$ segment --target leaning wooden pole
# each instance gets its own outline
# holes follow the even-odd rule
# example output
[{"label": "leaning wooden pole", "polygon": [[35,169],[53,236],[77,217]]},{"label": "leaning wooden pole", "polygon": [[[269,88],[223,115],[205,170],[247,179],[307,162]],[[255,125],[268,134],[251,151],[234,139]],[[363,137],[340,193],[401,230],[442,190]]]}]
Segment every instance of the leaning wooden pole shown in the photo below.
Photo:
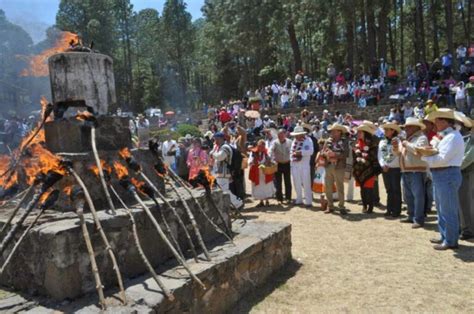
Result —
[{"label": "leaning wooden pole", "polygon": [[131,210],[125,203],[111,184],[108,185],[113,194],[122,206],[127,212],[129,216],[132,226],[132,231],[135,243],[135,245],[142,260],[155,281],[169,300],[170,301],[174,301],[175,297],[159,278],[153,267],[146,256],[144,252],[139,238],[136,224],[135,219]]},{"label": "leaning wooden pole", "polygon": [[114,205],[108,189],[107,186],[102,166],[97,148],[96,143],[96,127],[92,125],[91,130],[91,141],[92,149],[95,160],[98,170],[99,176],[102,186],[104,192],[110,209],[115,215],[115,207]]},{"label": "leaning wooden pole", "polygon": [[25,193],[19,201],[19,202],[10,215],[7,221],[2,227],[0,231],[0,237],[10,224],[20,208],[24,201],[28,198],[31,191],[33,191],[34,187],[34,185],[31,185],[25,192]]},{"label": "leaning wooden pole", "polygon": [[101,223],[98,217],[96,210],[89,192],[83,181],[75,171],[72,167],[68,167],[68,171],[72,174],[79,185],[82,189],[86,200],[90,210],[93,217],[98,231],[105,246],[106,251],[107,251],[112,262],[114,271],[115,271],[120,291],[120,297],[123,304],[127,303],[123,282],[119,267],[117,263],[115,255],[113,251],[106,235],[101,225]]}]

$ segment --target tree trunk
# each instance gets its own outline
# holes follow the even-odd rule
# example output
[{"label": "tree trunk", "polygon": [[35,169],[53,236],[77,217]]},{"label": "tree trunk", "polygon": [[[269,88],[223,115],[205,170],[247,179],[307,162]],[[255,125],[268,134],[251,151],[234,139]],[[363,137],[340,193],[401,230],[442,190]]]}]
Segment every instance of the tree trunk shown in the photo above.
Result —
[{"label": "tree trunk", "polygon": [[470,45],[471,40],[472,36],[471,37],[472,23],[472,14],[473,10],[472,9],[473,1],[471,0],[467,0],[467,16],[468,14],[467,21],[467,26],[468,40],[466,44],[469,45]]},{"label": "tree trunk", "polygon": [[365,0],[365,10],[367,26],[367,51],[369,62],[373,62],[377,55],[376,34],[375,17],[374,13],[375,9],[373,0]]},{"label": "tree trunk", "polygon": [[452,9],[453,5],[452,4],[452,0],[445,0],[445,10],[446,26],[446,30],[447,46],[450,53],[454,53],[453,32],[453,13]]},{"label": "tree trunk", "polygon": [[354,0],[345,0],[344,12],[345,26],[346,48],[347,48],[346,57],[346,66],[352,69],[354,68],[354,16],[353,12],[354,6]]},{"label": "tree trunk", "polygon": [[388,16],[390,8],[389,7],[389,1],[383,0],[385,1],[381,1],[381,9],[378,16],[378,34],[377,38],[378,44],[378,57],[387,60],[387,43],[388,21]]},{"label": "tree trunk", "polygon": [[[390,56],[391,63],[396,69],[397,67],[397,57],[396,53],[397,31],[397,0],[393,0],[392,4],[393,6],[393,16],[394,16],[393,20],[389,18],[389,36]],[[401,73],[401,71],[398,72]]]},{"label": "tree trunk", "polygon": [[431,0],[430,3],[430,17],[432,24],[433,45],[433,59],[439,57],[440,55],[439,45],[438,32],[439,32],[438,27],[437,19],[438,5],[438,0]]},{"label": "tree trunk", "polygon": [[425,33],[424,29],[423,6],[423,0],[416,0],[415,7],[415,31],[418,35],[417,39],[418,43],[419,55],[420,59],[416,61],[419,61],[426,62],[426,56]]},{"label": "tree trunk", "polygon": [[400,69],[401,73],[404,73],[406,69],[405,70],[404,57],[404,9],[404,5],[403,7],[404,0],[399,0],[400,20]]},{"label": "tree trunk", "polygon": [[[359,0],[360,2],[360,7],[361,29],[361,50],[363,58],[364,70],[364,72],[367,72],[369,68],[370,62],[373,61],[369,58],[369,54],[367,53],[368,49],[367,38],[366,19],[365,11],[365,1],[363,0]],[[357,71],[358,73],[358,68]]]},{"label": "tree trunk", "polygon": [[465,9],[465,5],[464,0],[460,5],[460,10],[461,17],[464,33],[464,41],[467,43],[469,43],[469,35],[467,23],[466,18]]},{"label": "tree trunk", "polygon": [[295,72],[300,70],[302,69],[302,65],[301,52],[299,46],[293,21],[290,21],[287,27],[287,31],[288,33],[291,46],[293,53]]}]

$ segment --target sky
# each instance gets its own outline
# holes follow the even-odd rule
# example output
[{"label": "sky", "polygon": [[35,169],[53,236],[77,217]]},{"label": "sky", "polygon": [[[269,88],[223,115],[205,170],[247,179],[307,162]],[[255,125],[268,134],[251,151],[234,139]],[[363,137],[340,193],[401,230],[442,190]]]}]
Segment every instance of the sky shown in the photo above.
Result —
[{"label": "sky", "polygon": [[[16,19],[21,18],[33,18],[39,21],[50,25],[54,24],[56,13],[58,9],[60,0],[0,0],[0,9],[3,9],[6,13],[7,17]],[[134,6],[134,10],[138,11],[145,8],[154,8],[158,10],[161,15],[165,0],[131,0],[131,2]],[[202,16],[200,9],[204,3],[204,0],[190,0],[185,1],[188,5],[188,10],[192,15],[194,20]]]}]

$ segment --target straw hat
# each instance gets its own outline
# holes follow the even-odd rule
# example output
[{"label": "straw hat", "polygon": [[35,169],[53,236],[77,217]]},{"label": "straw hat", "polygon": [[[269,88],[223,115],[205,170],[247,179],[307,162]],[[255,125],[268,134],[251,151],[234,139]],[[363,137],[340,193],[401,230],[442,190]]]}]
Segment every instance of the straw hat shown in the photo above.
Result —
[{"label": "straw hat", "polygon": [[360,124],[363,125],[367,126],[375,130],[377,129],[377,127],[372,121],[366,120],[362,120],[364,121]]},{"label": "straw hat", "polygon": [[454,115],[454,110],[446,108],[441,108],[431,113],[425,118],[428,120],[434,122],[434,121],[436,118],[440,118],[456,120],[455,113]]},{"label": "straw hat", "polygon": [[455,111],[454,114],[456,120],[462,123],[463,123],[466,128],[472,128],[473,126],[473,120],[468,117],[463,113],[461,112]]},{"label": "straw hat", "polygon": [[364,131],[372,135],[374,135],[376,130],[368,125],[366,124],[362,124],[355,129],[358,131]]},{"label": "straw hat", "polygon": [[414,117],[408,117],[406,120],[404,125],[403,126],[403,127],[412,126],[416,126],[420,128],[422,130],[424,130],[426,127],[421,121]]},{"label": "straw hat", "polygon": [[381,127],[381,128],[386,129],[392,129],[398,132],[399,134],[401,131],[401,130],[400,126],[394,123],[387,122],[389,123],[384,123]]},{"label": "straw hat", "polygon": [[429,104],[431,104],[435,102],[431,99],[428,99],[426,102],[427,106]]},{"label": "straw hat", "polygon": [[331,125],[328,128],[329,131],[336,130],[338,130],[344,133],[345,133],[349,132],[346,126],[345,126],[341,124],[335,123]]},{"label": "straw hat", "polygon": [[211,131],[207,131],[204,135],[204,137],[212,138],[213,137],[213,133]]},{"label": "straw hat", "polygon": [[292,136],[305,135],[308,133],[303,129],[303,127],[302,126],[296,126],[293,132],[289,134]]},{"label": "straw hat", "polygon": [[301,125],[303,128],[308,130],[312,130],[312,126],[311,124],[303,123]]}]

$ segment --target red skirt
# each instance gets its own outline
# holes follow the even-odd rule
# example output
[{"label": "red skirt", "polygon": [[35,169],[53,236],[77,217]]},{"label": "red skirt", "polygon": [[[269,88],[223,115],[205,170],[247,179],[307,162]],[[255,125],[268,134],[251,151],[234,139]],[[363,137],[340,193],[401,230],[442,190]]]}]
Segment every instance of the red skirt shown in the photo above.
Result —
[{"label": "red skirt", "polygon": [[[364,182],[363,187],[364,188],[374,188],[375,184],[375,176],[374,176],[370,178]],[[356,181],[356,186],[359,187],[360,185],[360,183]]]}]

